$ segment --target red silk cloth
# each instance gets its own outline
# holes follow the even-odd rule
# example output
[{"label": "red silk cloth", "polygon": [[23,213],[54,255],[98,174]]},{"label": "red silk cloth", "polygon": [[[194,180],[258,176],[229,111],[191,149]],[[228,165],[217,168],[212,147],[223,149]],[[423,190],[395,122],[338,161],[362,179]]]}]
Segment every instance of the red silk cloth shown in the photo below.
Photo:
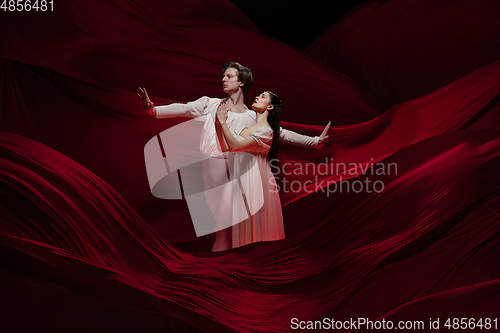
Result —
[{"label": "red silk cloth", "polygon": [[[452,317],[493,318],[498,312],[500,272],[498,268],[500,216],[500,112],[499,99],[500,87],[499,4],[493,1],[370,1],[350,11],[304,53],[261,34],[251,21],[229,1],[136,1],[81,1],[55,4],[55,12],[2,12],[0,22],[0,100],[1,104],[0,149],[0,231],[2,296],[3,300],[2,325],[15,331],[32,331],[41,327],[50,331],[155,332],[163,330],[195,332],[290,331],[292,318],[303,320],[364,318],[394,320],[425,320]],[[152,197],[144,164],[144,146],[150,138],[185,119],[155,119],[143,112],[135,89],[144,85],[156,103],[193,100],[201,96],[222,97],[220,65],[234,59],[253,68],[255,82],[246,102],[265,89],[277,93],[283,101],[282,127],[317,136],[328,121],[334,124],[326,145],[317,149],[280,145],[278,172],[287,238],[276,242],[258,243],[221,253],[208,253],[214,236],[196,239],[185,202]],[[383,185],[383,191],[353,190],[366,183]],[[338,173],[337,165],[348,165],[348,169]],[[284,191],[293,182],[298,191]]]}]

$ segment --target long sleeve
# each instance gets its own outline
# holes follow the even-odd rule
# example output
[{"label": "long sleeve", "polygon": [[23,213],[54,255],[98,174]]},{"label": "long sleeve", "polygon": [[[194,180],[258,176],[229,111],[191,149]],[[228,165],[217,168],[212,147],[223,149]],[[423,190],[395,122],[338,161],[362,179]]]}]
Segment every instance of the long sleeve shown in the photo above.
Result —
[{"label": "long sleeve", "polygon": [[185,104],[183,103],[174,103],[167,105],[159,106],[155,106],[154,108],[156,112],[156,118],[186,117],[196,118],[205,115],[208,103],[211,98],[204,96],[195,101],[189,102]]},{"label": "long sleeve", "polygon": [[312,137],[300,134],[297,133],[289,130],[284,129],[280,126],[280,140],[286,142],[294,144],[313,147],[318,145],[319,141],[319,136]]}]

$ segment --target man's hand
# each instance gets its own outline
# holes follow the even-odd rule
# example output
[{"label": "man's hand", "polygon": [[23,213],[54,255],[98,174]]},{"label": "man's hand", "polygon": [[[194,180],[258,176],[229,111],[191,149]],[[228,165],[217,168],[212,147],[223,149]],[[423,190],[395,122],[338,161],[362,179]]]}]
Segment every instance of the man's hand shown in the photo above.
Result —
[{"label": "man's hand", "polygon": [[152,115],[155,116],[156,116],[156,112],[154,109],[154,105],[152,101],[151,101],[147,92],[145,88],[138,87],[139,90],[138,95],[142,102],[143,107],[147,113]]},{"label": "man's hand", "polygon": [[219,105],[217,109],[217,119],[222,125],[227,120],[228,116],[227,111],[228,113],[226,104],[223,100]]},{"label": "man's hand", "polygon": [[321,134],[319,138],[318,144],[322,144],[325,140],[329,138],[329,136],[327,134],[329,130],[331,125],[331,120],[326,126],[322,133]]}]

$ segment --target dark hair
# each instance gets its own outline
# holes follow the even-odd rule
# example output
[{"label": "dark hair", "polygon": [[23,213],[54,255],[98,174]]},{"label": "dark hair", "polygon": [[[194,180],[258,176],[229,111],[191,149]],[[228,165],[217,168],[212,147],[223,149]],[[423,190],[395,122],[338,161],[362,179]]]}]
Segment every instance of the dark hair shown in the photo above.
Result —
[{"label": "dark hair", "polygon": [[238,72],[238,80],[244,84],[242,88],[243,94],[245,95],[251,90],[253,79],[252,71],[250,67],[248,67],[244,66],[237,62],[236,62],[231,61],[225,64],[224,64],[222,69],[223,75],[227,69],[230,68],[234,68],[239,71]]},{"label": "dark hair", "polygon": [[278,96],[270,91],[266,91],[270,97],[270,104],[274,106],[274,107],[269,113],[267,120],[269,124],[273,130],[273,140],[272,144],[268,153],[268,159],[270,160],[274,158],[278,154],[279,148],[280,126],[280,118],[282,103]]}]

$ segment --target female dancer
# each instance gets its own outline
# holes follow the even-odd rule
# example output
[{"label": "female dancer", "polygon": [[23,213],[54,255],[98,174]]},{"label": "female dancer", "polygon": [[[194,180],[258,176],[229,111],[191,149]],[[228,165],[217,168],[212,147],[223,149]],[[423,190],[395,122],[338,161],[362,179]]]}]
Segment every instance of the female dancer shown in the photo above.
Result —
[{"label": "female dancer", "polygon": [[[253,189],[248,193],[244,193],[248,197],[254,198],[248,202],[263,202],[263,206],[256,214],[226,230],[232,233],[232,248],[255,242],[277,240],[285,238],[281,205],[277,185],[269,164],[269,159],[274,158],[277,153],[280,128],[281,101],[273,92],[266,91],[256,97],[252,107],[256,114],[255,123],[248,127],[239,126],[234,132],[237,137],[233,136],[226,122],[228,117],[226,102],[221,102],[217,110],[217,115],[215,125],[222,151],[243,152],[249,152],[255,156],[257,168],[249,168],[245,154],[240,155],[236,154],[234,167],[240,169],[234,173],[240,175],[245,174],[245,177],[239,177],[248,185],[243,187]],[[235,202],[232,210],[245,209],[245,207],[234,207]]]}]

